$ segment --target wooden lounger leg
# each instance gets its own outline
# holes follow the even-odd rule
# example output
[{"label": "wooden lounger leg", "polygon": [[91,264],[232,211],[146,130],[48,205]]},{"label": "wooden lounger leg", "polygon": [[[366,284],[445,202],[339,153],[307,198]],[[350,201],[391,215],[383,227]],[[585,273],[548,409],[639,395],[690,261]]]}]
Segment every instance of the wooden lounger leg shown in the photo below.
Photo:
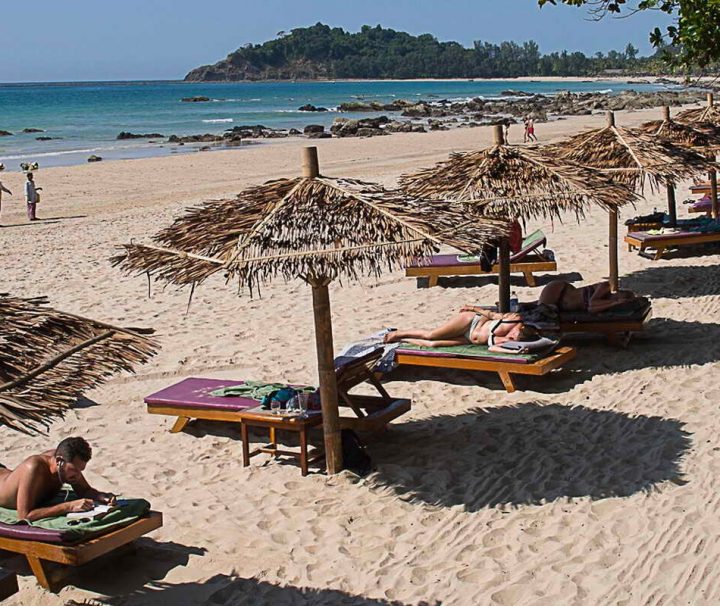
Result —
[{"label": "wooden lounger leg", "polygon": [[665,246],[660,246],[656,249],[656,253],[654,257],[654,260],[659,260],[662,256],[665,250]]},{"label": "wooden lounger leg", "polygon": [[434,275],[430,275],[432,276],[428,276],[428,287],[434,287],[438,285],[438,276]]},{"label": "wooden lounger leg", "polygon": [[501,380],[505,388],[508,393],[512,393],[516,391],[516,387],[513,379],[510,373],[506,372],[498,372]]},{"label": "wooden lounger leg", "polygon": [[530,271],[524,271],[523,274],[524,274],[527,285],[531,287],[535,287],[536,285],[536,281],[534,276],[532,272]]},{"label": "wooden lounger leg", "polygon": [[170,431],[170,433],[178,433],[182,431],[190,421],[190,417],[179,416],[176,420],[173,426]]},{"label": "wooden lounger leg", "polygon": [[52,582],[50,581],[48,572],[45,567],[45,564],[38,558],[34,556],[26,555],[26,557],[31,569],[39,584],[45,589],[54,593],[54,588]]}]

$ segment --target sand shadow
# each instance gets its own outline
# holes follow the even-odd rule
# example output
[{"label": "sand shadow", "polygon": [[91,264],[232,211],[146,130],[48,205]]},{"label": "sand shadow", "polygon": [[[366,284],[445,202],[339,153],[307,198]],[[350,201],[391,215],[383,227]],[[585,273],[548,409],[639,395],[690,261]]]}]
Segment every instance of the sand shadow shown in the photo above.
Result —
[{"label": "sand shadow", "polygon": [[[262,580],[239,578],[232,572],[230,575],[219,574],[205,581],[176,584],[162,583],[152,583],[140,590],[124,596],[118,594],[106,599],[101,603],[116,606],[131,604],[135,606],[152,606],[159,604],[166,606],[184,606],[188,604],[194,604],[246,606],[271,606],[282,605],[305,606],[411,606],[403,602],[357,596],[338,590],[276,585]],[[413,606],[441,606],[438,602],[413,602]]]},{"label": "sand shadow", "polygon": [[[559,384],[566,380],[577,383],[582,377],[589,378],[596,375],[613,374],[625,371],[640,370],[651,368],[659,369],[711,364],[720,360],[720,324],[705,322],[675,320],[667,318],[655,318],[646,323],[644,332],[634,336],[628,347],[623,349],[612,346],[602,339],[595,339],[591,341],[586,337],[581,337],[583,343],[578,348],[578,354],[572,364],[570,373],[558,377]],[[571,334],[563,340],[569,344],[578,344]]]},{"label": "sand shadow", "polygon": [[404,499],[447,507],[462,505],[469,511],[505,505],[537,505],[564,498],[590,497],[595,500],[657,490],[664,481],[683,485],[681,459],[691,446],[691,438],[679,420],[591,409],[583,406],[541,405],[533,402],[520,405],[476,410],[457,416],[445,415],[394,425],[392,439],[372,445],[372,457],[381,463],[367,481],[379,488],[390,488]]},{"label": "sand shadow", "polygon": [[633,290],[639,294],[656,298],[662,298],[677,299],[720,294],[720,264],[705,266],[672,266],[656,265],[628,274],[621,279],[621,287]]},{"label": "sand shadow", "polygon": [[84,396],[79,396],[75,403],[72,406],[73,409],[83,409],[95,407],[100,405],[99,403]]},{"label": "sand shadow", "polygon": [[22,227],[37,226],[60,223],[63,221],[68,220],[87,218],[87,215],[77,215],[75,216],[56,216],[39,218],[35,221],[27,221],[22,223],[5,225],[0,224],[0,228],[17,228]]},{"label": "sand shadow", "polygon": [[[438,287],[443,288],[477,288],[489,285],[498,285],[498,276],[494,274],[485,276],[452,276],[440,277],[438,280]],[[562,274],[547,274],[535,275],[536,283],[536,287],[541,287],[554,280],[563,280],[569,282],[582,282],[583,276],[577,272],[571,272]],[[528,285],[523,275],[516,274],[512,274],[510,280],[511,286],[516,287],[527,287]],[[428,278],[416,278],[416,284],[419,289],[428,287]]]},{"label": "sand shadow", "polygon": [[192,547],[173,542],[160,542],[144,536],[135,542],[132,549],[118,553],[111,553],[73,571],[63,582],[82,589],[105,595],[120,595],[140,590],[150,583],[162,581],[174,568],[187,566],[191,555],[203,556],[207,550],[201,547]]}]

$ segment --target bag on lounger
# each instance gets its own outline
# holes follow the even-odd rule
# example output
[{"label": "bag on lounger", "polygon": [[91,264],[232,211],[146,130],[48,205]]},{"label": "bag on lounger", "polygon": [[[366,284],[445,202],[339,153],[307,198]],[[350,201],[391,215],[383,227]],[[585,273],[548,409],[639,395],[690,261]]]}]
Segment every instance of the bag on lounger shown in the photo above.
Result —
[{"label": "bag on lounger", "polygon": [[559,342],[545,337],[532,341],[508,341],[501,344],[490,347],[489,351],[496,353],[518,353],[522,354],[539,353],[550,351],[556,347]]}]

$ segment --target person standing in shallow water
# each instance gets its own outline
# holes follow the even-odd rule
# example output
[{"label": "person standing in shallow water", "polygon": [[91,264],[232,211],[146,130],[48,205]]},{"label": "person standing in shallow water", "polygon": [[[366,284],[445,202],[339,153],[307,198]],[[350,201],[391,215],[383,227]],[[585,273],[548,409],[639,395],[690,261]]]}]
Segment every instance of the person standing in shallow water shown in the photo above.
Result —
[{"label": "person standing in shallow water", "polygon": [[33,221],[37,220],[36,213],[36,208],[39,196],[37,192],[43,189],[36,187],[34,180],[34,176],[32,172],[27,172],[27,180],[25,184],[25,195],[27,206],[27,212],[28,220]]}]

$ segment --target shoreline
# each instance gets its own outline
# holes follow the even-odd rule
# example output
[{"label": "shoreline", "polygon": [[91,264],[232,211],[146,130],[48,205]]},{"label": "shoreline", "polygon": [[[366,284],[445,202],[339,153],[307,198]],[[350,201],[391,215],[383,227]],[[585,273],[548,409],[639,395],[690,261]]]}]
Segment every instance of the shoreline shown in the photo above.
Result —
[{"label": "shoreline", "polygon": [[[160,121],[147,123],[140,132],[167,133],[157,137],[122,131],[117,137],[103,131],[103,139],[90,138],[85,141],[75,138],[74,131],[50,130],[51,135],[37,138],[67,140],[55,142],[47,147],[24,138],[33,129],[20,130],[13,128],[14,135],[19,137],[16,144],[13,136],[0,140],[7,154],[0,156],[9,172],[19,172],[20,162],[39,162],[44,167],[80,165],[86,163],[90,154],[104,161],[170,156],[240,147],[281,138],[315,139],[321,137],[371,137],[411,131],[416,132],[477,127],[510,119],[515,124],[529,115],[537,124],[608,110],[637,109],[697,101],[702,96],[697,89],[689,91],[657,86],[650,82],[636,82],[646,88],[611,89],[613,81],[599,78],[591,81],[599,87],[606,86],[608,90],[589,90],[580,86],[575,90],[551,89],[534,86],[542,80],[498,79],[494,81],[503,84],[487,91],[442,89],[413,93],[399,88],[397,95],[380,90],[361,95],[344,88],[339,94],[319,93],[327,98],[327,109],[290,99],[290,109],[270,107],[265,115],[254,107],[243,116],[241,108],[217,110],[212,98],[204,97],[197,111],[214,113],[191,114],[210,128],[182,129],[177,136]],[[548,77],[544,81],[569,84],[584,80]],[[316,91],[312,100],[319,106],[322,102]],[[253,120],[262,121],[263,125],[248,126]],[[626,79],[616,79],[626,85]]]}]

